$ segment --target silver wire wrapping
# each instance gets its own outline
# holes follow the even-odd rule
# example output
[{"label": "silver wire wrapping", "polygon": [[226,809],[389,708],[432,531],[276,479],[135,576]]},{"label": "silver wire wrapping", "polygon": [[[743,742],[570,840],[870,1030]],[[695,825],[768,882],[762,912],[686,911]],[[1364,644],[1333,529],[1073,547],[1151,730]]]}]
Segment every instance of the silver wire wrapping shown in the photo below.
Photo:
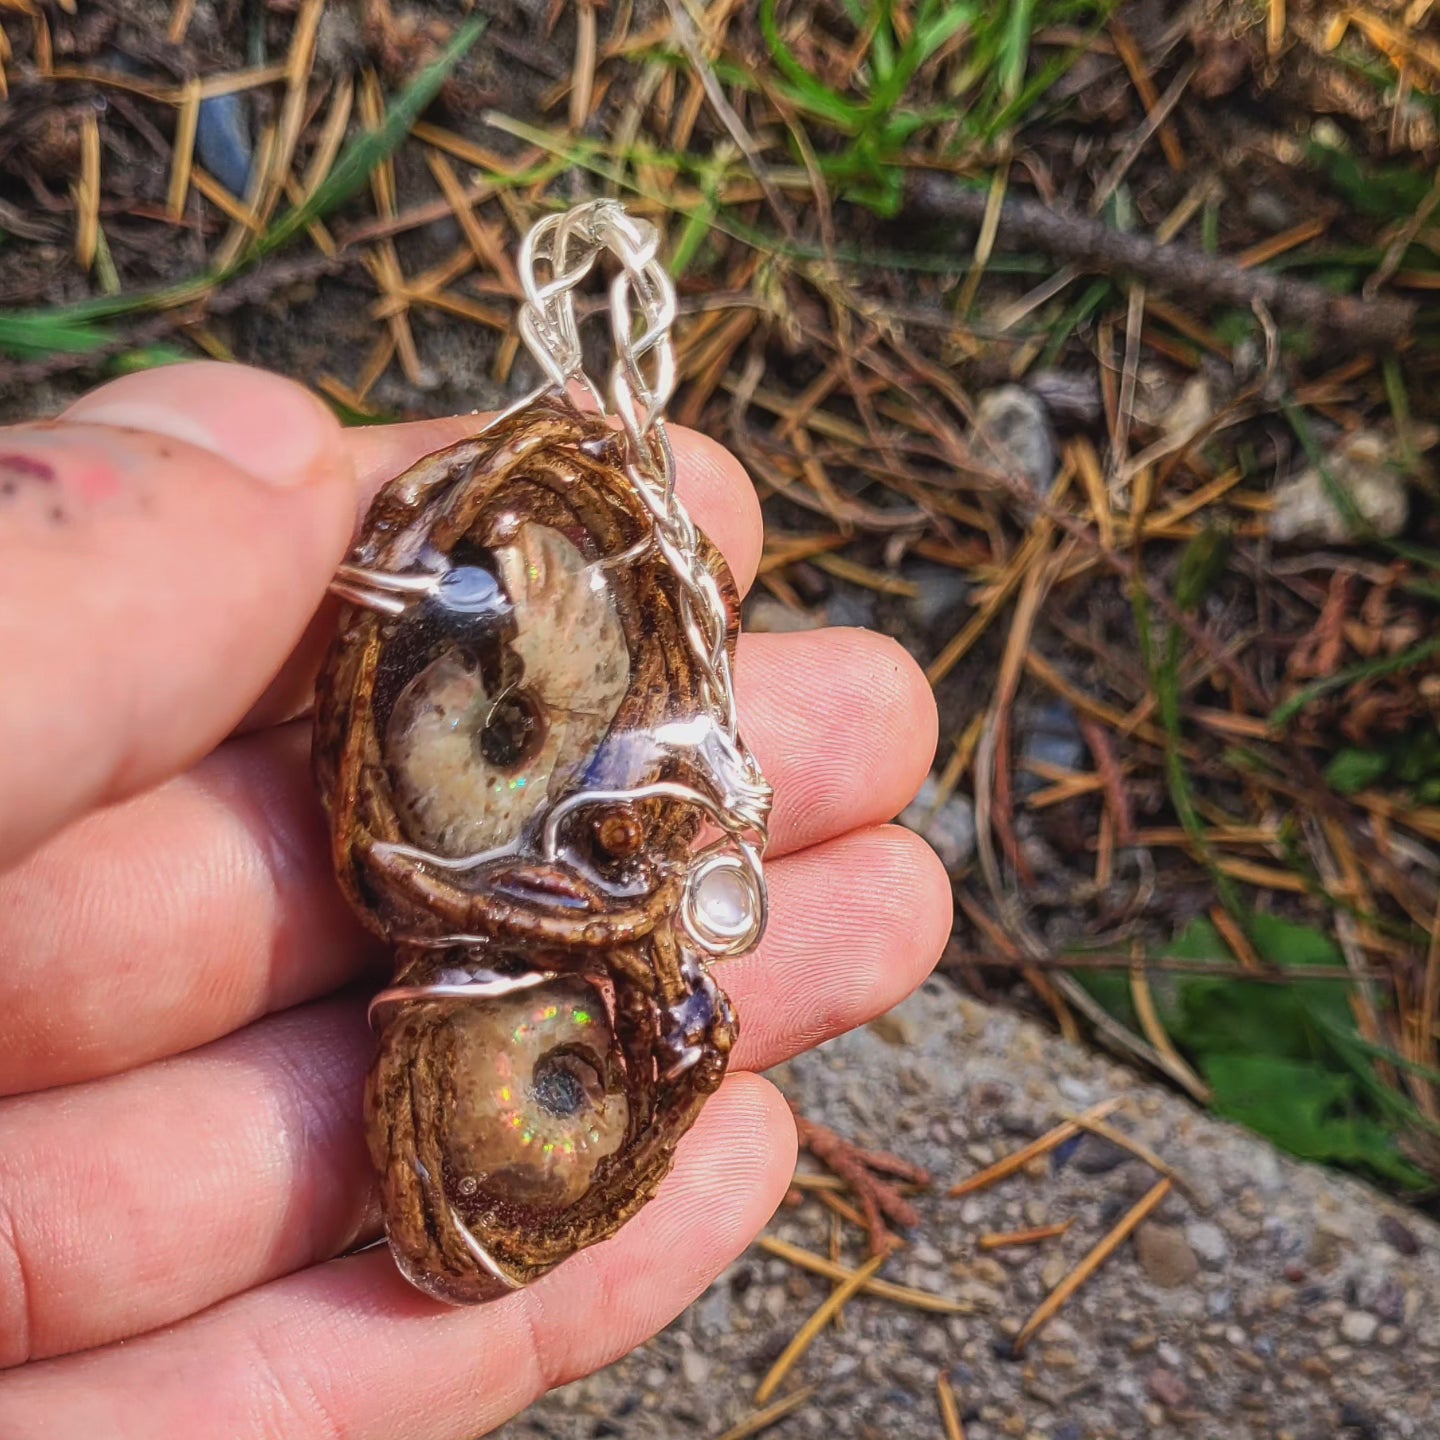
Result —
[{"label": "silver wire wrapping", "polygon": [[[548,381],[486,425],[514,416],[545,394],[580,389],[602,413],[618,421],[626,436],[626,476],[650,515],[649,541],[603,563],[610,566],[632,561],[653,547],[678,581],[682,626],[727,763],[711,767],[712,793],[669,781],[623,790],[578,790],[545,805],[541,848],[553,852],[558,825],[565,815],[584,806],[662,796],[695,805],[719,836],[691,855],[679,916],[685,933],[707,962],[747,952],[762,938],[769,911],[762,861],[773,794],[740,735],[728,641],[728,614],[718,583],[699,558],[696,529],[675,489],[675,461],[663,414],[676,382],[670,329],[677,311],[674,286],[658,257],[660,232],[612,200],[596,200],[540,220],[522,241],[517,262],[526,297],[518,319],[521,334]],[[618,263],[609,287],[608,311],[614,358],[606,395],[584,370],[575,294],[605,255]],[[439,585],[442,575],[400,576],[349,565],[340,567],[331,589],[338,597],[394,616]],[[382,848],[448,870],[470,869],[513,850],[519,840],[472,856],[445,858],[402,844]],[[398,1001],[456,997],[464,986],[412,986],[382,991],[370,1004],[372,1019]],[[732,915],[718,919],[706,893],[729,881]],[[538,971],[517,978],[521,985],[547,978]],[[491,992],[483,982],[475,986],[475,999]]]}]

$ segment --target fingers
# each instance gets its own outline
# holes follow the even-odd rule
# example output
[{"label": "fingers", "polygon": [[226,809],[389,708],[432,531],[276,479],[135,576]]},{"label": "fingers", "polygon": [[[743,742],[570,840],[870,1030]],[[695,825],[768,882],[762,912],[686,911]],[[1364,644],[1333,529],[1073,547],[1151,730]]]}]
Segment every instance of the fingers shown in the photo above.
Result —
[{"label": "fingers", "polygon": [[61,1090],[0,1104],[0,1367],[96,1344],[177,1319],[240,1289],[337,1253],[355,1237],[374,1185],[360,1122],[361,1086],[373,1045],[359,997],[288,1012],[198,1052],[82,1088]]},{"label": "fingers", "polygon": [[353,475],[337,424],[321,404],[297,385],[242,366],[183,365],[125,377],[81,399],[56,422],[0,430],[0,668],[8,697],[0,713],[0,868],[82,811],[122,798],[191,763],[225,735],[259,695],[306,625],[346,544],[353,518]]},{"label": "fingers", "polygon": [[[360,998],[345,998],[274,1016],[209,1047],[111,1079],[0,1104],[0,1365],[91,1346],[170,1322],[241,1290],[333,1255],[359,1233],[372,1183],[361,1139],[358,1096],[373,1051]],[[931,851],[907,831],[887,827],[861,831],[777,862],[772,869],[772,926],[758,954],[716,970],[741,1019],[736,1066],[763,1068],[876,1016],[917,985],[931,969],[949,932],[949,889]]]},{"label": "fingers", "polygon": [[113,1348],[0,1375],[0,1432],[14,1440],[86,1440],[92,1435],[137,1440],[181,1434],[192,1440],[327,1440],[336,1435],[363,1440],[425,1435],[428,1440],[464,1440],[491,1428],[551,1387],[617,1358],[671,1319],[752,1239],[784,1194],[794,1162],[794,1127],[779,1096],[766,1082],[749,1076],[729,1079],[681,1144],[675,1170],[653,1202],[612,1240],[576,1257],[531,1289],[490,1306],[452,1311],[410,1289],[384,1251],[372,1251],[310,1270],[236,1298],[181,1325]]},{"label": "fingers", "polygon": [[325,826],[310,775],[308,725],[297,724],[231,741],[183,776],[127,802],[86,816],[0,879],[0,1012],[6,1016],[6,1044],[0,1048],[0,1095],[91,1079],[203,1044],[268,1012],[303,1002],[350,980],[372,963],[378,976],[386,952],[361,928],[335,882]]},{"label": "fingers", "polygon": [[[349,978],[378,953],[341,901],[308,771],[306,727],[299,725],[231,742],[191,773],[127,804],[89,817],[0,881],[0,1013],[7,1014],[8,1043],[0,1053],[0,1094],[94,1077],[204,1043],[266,1012],[316,996]],[[743,638],[736,682],[746,732],[777,793],[772,852],[776,856],[885,819],[902,810],[924,778],[934,749],[935,709],[921,672],[895,643],[862,630]]]}]

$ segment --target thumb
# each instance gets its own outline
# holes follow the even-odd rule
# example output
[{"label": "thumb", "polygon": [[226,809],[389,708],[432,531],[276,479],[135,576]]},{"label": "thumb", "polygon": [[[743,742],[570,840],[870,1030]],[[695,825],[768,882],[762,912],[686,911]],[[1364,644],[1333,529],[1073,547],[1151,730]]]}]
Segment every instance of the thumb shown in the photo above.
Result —
[{"label": "thumb", "polygon": [[353,468],[337,422],[306,390],[288,381],[245,367],[206,362],[126,376],[83,397],[56,421],[0,429],[0,869],[77,814],[149,786],[188,765],[222,739],[256,699],[302,632],[349,540],[354,516]]}]

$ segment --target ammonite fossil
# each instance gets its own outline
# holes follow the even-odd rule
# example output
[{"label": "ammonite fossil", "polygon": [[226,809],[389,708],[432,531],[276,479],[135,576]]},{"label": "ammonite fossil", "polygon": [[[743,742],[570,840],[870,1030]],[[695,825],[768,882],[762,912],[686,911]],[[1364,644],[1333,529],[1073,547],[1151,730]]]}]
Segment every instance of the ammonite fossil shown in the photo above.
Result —
[{"label": "ammonite fossil", "polygon": [[[738,735],[730,676],[738,602],[724,563],[679,506],[661,411],[672,381],[668,334],[674,294],[655,257],[656,233],[609,201],[543,220],[521,250],[528,295],[521,328],[551,384],[471,439],[429,456],[381,491],[333,588],[347,603],[317,690],[314,761],[341,886],[366,923],[395,947],[395,980],[370,1006],[380,1049],[367,1086],[366,1119],[393,1255],[412,1282],[449,1302],[485,1301],[531,1281],[577,1250],[610,1235],[650,1198],[669,1169],[675,1146],[723,1075],[737,1029],[729,1002],[707,973],[711,961],[752,947],[764,924],[763,848],[770,793]],[[570,397],[578,385],[600,399],[581,371],[572,292],[603,253],[619,260],[610,311],[618,359],[606,412],[582,411]]]}]

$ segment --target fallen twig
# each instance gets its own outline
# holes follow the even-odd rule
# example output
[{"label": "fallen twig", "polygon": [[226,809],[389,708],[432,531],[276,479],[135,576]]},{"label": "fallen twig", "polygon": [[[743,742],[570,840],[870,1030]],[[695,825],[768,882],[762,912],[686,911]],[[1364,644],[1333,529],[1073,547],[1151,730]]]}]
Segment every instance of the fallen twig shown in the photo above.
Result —
[{"label": "fallen twig", "polygon": [[[1214,303],[1251,307],[1259,303],[1289,322],[1338,334],[1358,343],[1391,348],[1405,340],[1416,323],[1417,307],[1412,301],[1392,296],[1341,296],[1310,282],[1241,266],[1183,242],[1159,243],[1150,237],[1118,231],[1101,220],[1046,205],[1038,200],[1011,195],[1003,202],[996,234],[996,246],[1004,249],[1035,248],[1104,273],[1124,272],[1190,297],[1200,296]],[[921,171],[911,178],[906,201],[906,211],[915,217],[978,226],[985,220],[988,192],[965,188],[946,176]]]}]

